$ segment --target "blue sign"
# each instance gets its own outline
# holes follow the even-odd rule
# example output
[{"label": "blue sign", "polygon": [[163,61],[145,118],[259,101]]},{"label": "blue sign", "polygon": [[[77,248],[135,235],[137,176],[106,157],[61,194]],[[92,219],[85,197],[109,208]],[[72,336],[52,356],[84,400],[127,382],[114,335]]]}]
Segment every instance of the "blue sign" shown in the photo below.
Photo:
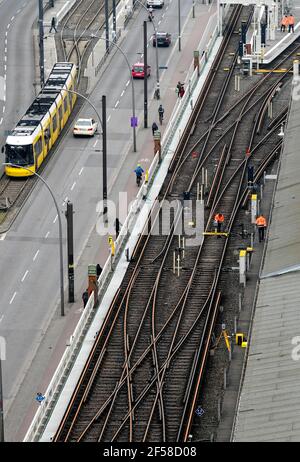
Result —
[{"label": "blue sign", "polygon": [[138,121],[137,117],[131,117],[131,127],[137,127],[138,123]]},{"label": "blue sign", "polygon": [[195,411],[196,415],[201,416],[205,413],[204,409],[202,409],[199,405]]},{"label": "blue sign", "polygon": [[37,393],[36,399],[40,404],[45,398],[46,397],[42,395],[42,393]]}]

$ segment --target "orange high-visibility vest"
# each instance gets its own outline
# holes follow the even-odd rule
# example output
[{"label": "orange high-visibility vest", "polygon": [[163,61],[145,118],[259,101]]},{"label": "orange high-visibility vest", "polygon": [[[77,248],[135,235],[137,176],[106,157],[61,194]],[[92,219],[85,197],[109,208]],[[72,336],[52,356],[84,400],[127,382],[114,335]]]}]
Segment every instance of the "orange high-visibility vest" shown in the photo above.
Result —
[{"label": "orange high-visibility vest", "polygon": [[282,19],[281,23],[283,26],[287,26],[289,23],[289,18],[286,16],[285,15]]},{"label": "orange high-visibility vest", "polygon": [[216,214],[214,218],[215,221],[218,222],[222,222],[220,223],[224,222],[224,215],[222,214]]},{"label": "orange high-visibility vest", "polygon": [[266,227],[267,224],[266,221],[265,217],[261,216],[259,216],[256,220],[256,225],[259,227]]},{"label": "orange high-visibility vest", "polygon": [[289,16],[288,19],[288,24],[290,25],[294,25],[295,21],[294,16]]}]

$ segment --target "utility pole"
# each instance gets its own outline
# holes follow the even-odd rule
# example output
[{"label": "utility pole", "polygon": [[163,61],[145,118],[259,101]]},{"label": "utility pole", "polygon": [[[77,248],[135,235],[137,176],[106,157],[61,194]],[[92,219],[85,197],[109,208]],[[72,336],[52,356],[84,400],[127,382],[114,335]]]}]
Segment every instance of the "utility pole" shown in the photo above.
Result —
[{"label": "utility pole", "polygon": [[73,303],[75,301],[74,298],[74,253],[73,230],[73,205],[69,200],[67,203],[67,209],[65,214],[67,221],[67,241],[68,263],[68,279],[69,285],[68,289],[69,297],[69,303]]},{"label": "utility pole", "polygon": [[147,21],[144,21],[143,31],[144,33],[144,128],[148,128],[148,109],[147,104],[148,106],[148,77],[147,66],[148,68],[147,61]]},{"label": "utility pole", "polygon": [[3,400],[4,402],[3,395],[2,376],[2,356],[1,345],[0,347],[0,442],[4,442],[4,417]]},{"label": "utility pole", "polygon": [[39,0],[39,42],[40,60],[39,59],[40,66],[40,81],[41,89],[44,85],[45,80],[44,73],[44,41],[43,14],[43,0]]},{"label": "utility pole", "polygon": [[179,51],[181,51],[181,15],[180,0],[178,0],[178,41]]},{"label": "utility pole", "polygon": [[105,0],[105,21],[106,39],[106,51],[108,54],[109,50],[109,15],[108,0]]},{"label": "utility pole", "polygon": [[103,158],[103,216],[107,215],[107,142],[106,123],[107,125],[106,118],[106,97],[104,94],[102,97],[102,140],[103,148],[102,146]]},{"label": "utility pole", "polygon": [[113,0],[113,6],[112,4],[113,8],[113,30],[116,34],[116,0]]}]

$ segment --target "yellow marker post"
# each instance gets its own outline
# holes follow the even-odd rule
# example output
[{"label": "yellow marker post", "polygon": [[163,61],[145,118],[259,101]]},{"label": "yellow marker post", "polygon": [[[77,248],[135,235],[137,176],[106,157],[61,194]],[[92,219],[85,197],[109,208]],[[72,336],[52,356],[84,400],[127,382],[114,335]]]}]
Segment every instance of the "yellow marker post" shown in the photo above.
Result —
[{"label": "yellow marker post", "polygon": [[148,183],[149,177],[149,171],[150,170],[146,169],[145,176],[145,183]]}]

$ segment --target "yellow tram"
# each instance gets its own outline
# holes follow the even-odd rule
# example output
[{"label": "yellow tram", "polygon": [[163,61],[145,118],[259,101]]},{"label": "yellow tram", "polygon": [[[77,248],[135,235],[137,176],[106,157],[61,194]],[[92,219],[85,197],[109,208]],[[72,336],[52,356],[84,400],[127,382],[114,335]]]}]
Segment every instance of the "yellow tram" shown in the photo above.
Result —
[{"label": "yellow tram", "polygon": [[34,174],[26,170],[21,167],[23,166],[29,168],[32,172],[36,172],[40,166],[59,136],[71,113],[76,101],[76,94],[64,90],[74,90],[77,72],[75,64],[62,62],[55,64],[43,88],[14,129],[7,138],[5,146],[5,159],[6,163],[12,163],[18,165],[18,168],[15,167],[5,166],[6,175],[13,177],[26,177]]}]

